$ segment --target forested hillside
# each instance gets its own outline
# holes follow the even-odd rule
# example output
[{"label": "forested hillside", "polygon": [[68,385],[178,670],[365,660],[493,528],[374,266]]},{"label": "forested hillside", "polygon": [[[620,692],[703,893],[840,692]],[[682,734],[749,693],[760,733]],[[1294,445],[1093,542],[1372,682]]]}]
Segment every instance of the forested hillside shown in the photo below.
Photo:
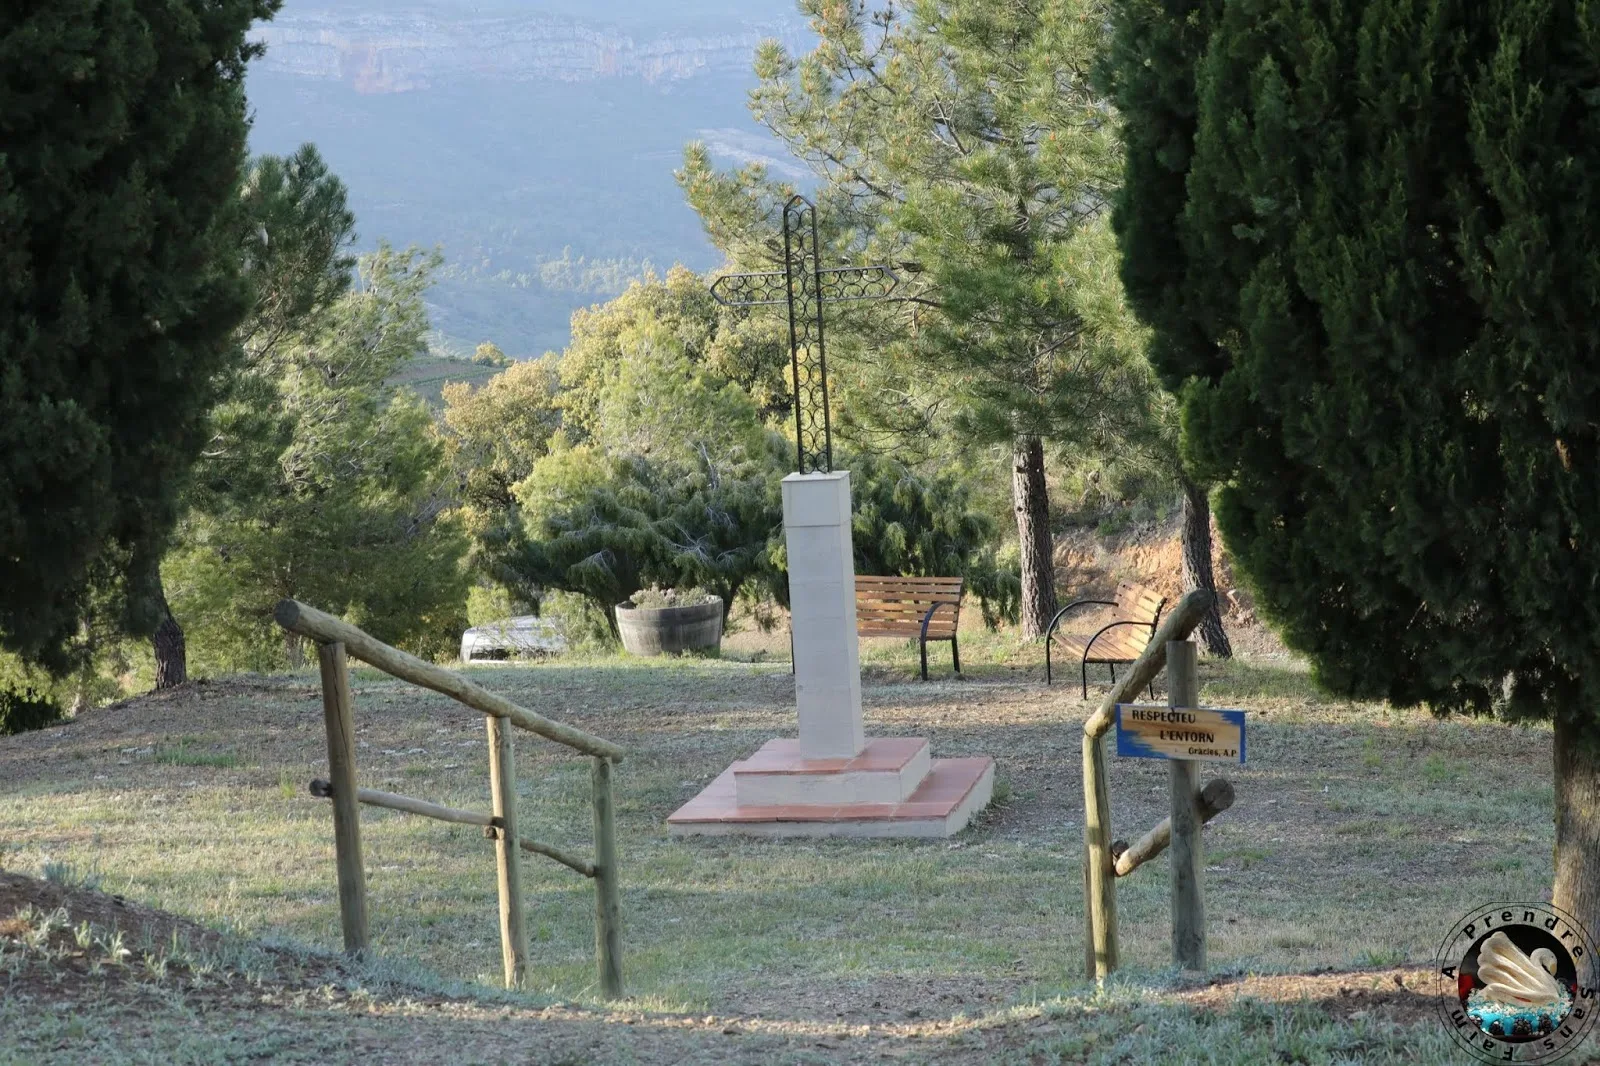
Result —
[{"label": "forested hillside", "polygon": [[255,31],[268,50],[249,72],[253,152],[287,154],[306,142],[316,143],[349,186],[363,251],[378,243],[440,245],[446,260],[428,300],[438,346],[462,355],[487,338],[518,358],[564,346],[571,310],[615,296],[651,264],[661,271],[678,261],[702,270],[719,261],[672,177],[686,141],[702,139],[722,163],[742,162],[772,153],[775,170],[792,166],[745,110],[752,54],[762,38],[803,42],[807,29],[788,0],[713,0],[673,5],[556,2],[480,4],[435,0],[401,6],[374,0],[289,0],[276,19]]}]

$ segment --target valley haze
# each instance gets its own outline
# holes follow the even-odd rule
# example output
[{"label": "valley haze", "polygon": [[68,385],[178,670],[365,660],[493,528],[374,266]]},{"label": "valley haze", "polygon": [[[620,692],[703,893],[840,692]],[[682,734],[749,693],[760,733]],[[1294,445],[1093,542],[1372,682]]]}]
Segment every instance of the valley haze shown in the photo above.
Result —
[{"label": "valley haze", "polygon": [[479,341],[491,340],[514,357],[531,357],[565,346],[571,311],[612,297],[648,268],[661,272],[676,262],[704,271],[719,261],[672,177],[687,141],[702,140],[723,166],[762,161],[781,177],[801,176],[778,144],[752,121],[745,107],[756,46],[767,37],[804,49],[810,32],[790,0],[710,0],[672,4],[595,2],[469,4],[447,0],[398,6],[371,0],[290,0],[252,35],[268,49],[251,67],[252,152],[284,154],[311,140],[349,187],[362,251],[380,241],[440,248],[446,260],[428,300],[440,352],[466,356]]}]

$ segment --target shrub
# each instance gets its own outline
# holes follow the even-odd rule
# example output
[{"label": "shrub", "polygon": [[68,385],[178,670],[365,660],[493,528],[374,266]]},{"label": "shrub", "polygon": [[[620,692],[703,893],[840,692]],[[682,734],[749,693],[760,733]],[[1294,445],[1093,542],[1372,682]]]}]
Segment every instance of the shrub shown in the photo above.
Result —
[{"label": "shrub", "polygon": [[63,717],[61,709],[57,703],[31,686],[0,688],[0,735],[10,735],[44,728],[61,721]]}]

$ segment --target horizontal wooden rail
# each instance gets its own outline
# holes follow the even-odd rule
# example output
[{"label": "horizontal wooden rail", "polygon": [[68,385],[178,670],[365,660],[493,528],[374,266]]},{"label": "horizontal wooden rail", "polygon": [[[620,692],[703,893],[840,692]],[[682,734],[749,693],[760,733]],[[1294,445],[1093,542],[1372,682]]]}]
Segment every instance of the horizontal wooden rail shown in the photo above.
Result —
[{"label": "horizontal wooden rail", "polygon": [[[1171,822],[1170,817],[1161,822],[1132,845],[1119,848],[1120,841],[1112,845],[1115,872],[1118,877],[1124,877],[1165,850],[1170,842]],[[1235,798],[1233,785],[1224,778],[1214,778],[1206,784],[1199,794],[1199,811],[1202,822],[1209,822],[1219,814],[1232,806]]]},{"label": "horizontal wooden rail", "polygon": [[[555,847],[541,842],[519,837],[518,844],[522,850],[550,858],[589,878],[596,877],[596,867],[590,863],[570,855]],[[501,828],[492,826],[485,829],[484,834],[486,838],[497,839]]]},{"label": "horizontal wooden rail", "polygon": [[616,744],[528,710],[444,668],[426,662],[378,641],[354,625],[289,598],[279,601],[273,614],[280,627],[323,643],[343,643],[351,655],[398,678],[441,693],[493,717],[502,718],[526,730],[594,756],[621,762],[625,751]]},{"label": "horizontal wooden rail", "polygon": [[[362,804],[405,812],[452,823],[484,826],[486,838],[497,839],[500,829],[495,818],[488,814],[451,808],[407,796],[359,787],[356,800]],[[593,864],[572,856],[551,845],[519,837],[518,844],[522,850],[548,857],[587,877],[595,877],[595,868]],[[332,798],[335,790],[329,781],[314,778],[310,783],[311,794],[320,798]]]},{"label": "horizontal wooden rail", "polygon": [[[426,801],[387,792],[363,788],[358,788],[357,801],[364,804],[382,807],[453,823],[486,826],[493,825],[492,815],[446,807]],[[310,794],[319,798],[333,798],[335,790],[331,782],[314,778],[309,785]]]}]

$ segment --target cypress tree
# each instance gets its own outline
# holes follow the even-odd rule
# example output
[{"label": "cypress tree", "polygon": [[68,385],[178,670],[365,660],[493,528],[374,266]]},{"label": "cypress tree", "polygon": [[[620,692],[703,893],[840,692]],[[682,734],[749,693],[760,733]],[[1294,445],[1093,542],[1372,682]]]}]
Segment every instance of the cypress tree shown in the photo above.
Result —
[{"label": "cypress tree", "polygon": [[67,0],[24,2],[0,10],[0,338],[0,644],[60,667],[83,612],[93,568],[110,557],[124,574],[130,628],[154,629],[156,594],[148,586],[175,516],[178,483],[200,450],[218,373],[234,349],[232,332],[248,304],[232,225],[247,128],[242,73],[257,48],[244,40],[252,20],[271,17],[279,0]]},{"label": "cypress tree", "polygon": [[[1176,150],[1141,171],[1130,154],[1122,236],[1131,275],[1155,276],[1162,247],[1182,249],[1160,306],[1139,305],[1161,337],[1153,356],[1170,386],[1184,386],[1185,448],[1197,471],[1220,482],[1217,519],[1237,563],[1289,645],[1309,655],[1318,679],[1335,692],[1450,710],[1554,721],[1556,800],[1555,903],[1594,929],[1600,921],[1600,551],[1590,537],[1600,524],[1600,319],[1597,315],[1600,147],[1600,35],[1595,4],[1525,0],[1387,0],[1318,6],[1294,0],[1228,0],[1213,23],[1186,35],[1182,11],[1145,8],[1154,28],[1142,36],[1120,22],[1114,74],[1117,102],[1130,129],[1168,122]],[[1169,107],[1136,90],[1138,66],[1163,62],[1162,42],[1173,42],[1194,80],[1190,151]]]},{"label": "cypress tree", "polygon": [[[1152,358],[1157,365],[1203,356],[1216,347],[1204,330],[1204,306],[1192,300],[1192,260],[1178,224],[1187,200],[1185,185],[1197,121],[1194,76],[1199,49],[1220,12],[1222,0],[1126,0],[1110,7],[1114,33],[1097,72],[1104,92],[1114,97],[1123,116],[1124,183],[1116,194],[1111,223],[1121,249],[1120,273],[1127,299],[1141,320],[1154,327],[1151,334]],[[1200,588],[1215,592],[1211,563],[1210,506],[1206,489],[1178,463],[1182,508],[1182,574],[1185,591]],[[1198,634],[1209,655],[1228,656],[1232,651],[1215,603],[1202,621]]]}]

